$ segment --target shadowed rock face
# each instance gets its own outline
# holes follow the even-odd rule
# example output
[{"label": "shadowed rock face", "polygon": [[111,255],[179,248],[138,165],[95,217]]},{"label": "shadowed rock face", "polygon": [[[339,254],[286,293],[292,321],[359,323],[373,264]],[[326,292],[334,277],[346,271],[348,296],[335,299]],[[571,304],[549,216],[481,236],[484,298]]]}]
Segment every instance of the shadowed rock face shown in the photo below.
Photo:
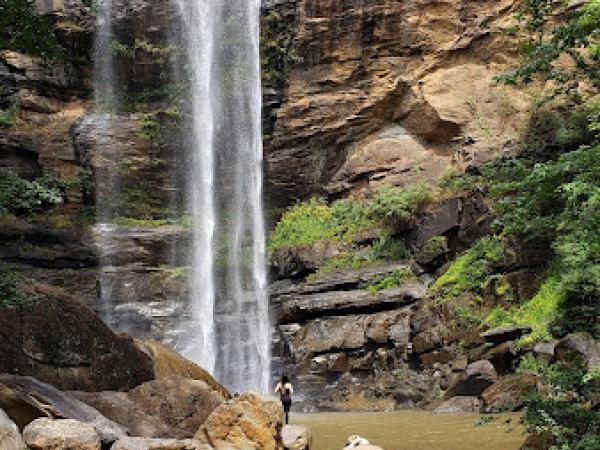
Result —
[{"label": "shadowed rock face", "polygon": [[126,393],[109,391],[95,393],[85,392],[74,392],[73,395],[102,412],[105,416],[126,427],[130,435],[148,438],[191,438],[214,409],[224,402],[225,398],[203,381],[176,377],[171,377],[152,381],[145,383]]},{"label": "shadowed rock face", "polygon": [[60,289],[41,285],[33,285],[28,290],[41,297],[38,303],[13,309],[0,310],[0,372],[32,376],[62,389],[76,389],[93,391],[129,389],[153,378],[154,372],[151,358],[135,346],[133,339],[125,335],[117,335],[108,328],[91,309],[72,298]]}]

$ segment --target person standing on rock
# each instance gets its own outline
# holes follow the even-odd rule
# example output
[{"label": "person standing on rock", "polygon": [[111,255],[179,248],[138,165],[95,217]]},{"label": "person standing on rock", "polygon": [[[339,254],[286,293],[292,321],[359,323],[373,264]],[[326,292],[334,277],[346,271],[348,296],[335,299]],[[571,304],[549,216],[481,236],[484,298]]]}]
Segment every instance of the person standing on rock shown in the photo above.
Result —
[{"label": "person standing on rock", "polygon": [[285,424],[287,425],[289,421],[289,414],[292,402],[293,387],[286,375],[282,375],[282,376],[275,389],[275,392],[280,394],[280,399],[284,409],[285,417]]}]

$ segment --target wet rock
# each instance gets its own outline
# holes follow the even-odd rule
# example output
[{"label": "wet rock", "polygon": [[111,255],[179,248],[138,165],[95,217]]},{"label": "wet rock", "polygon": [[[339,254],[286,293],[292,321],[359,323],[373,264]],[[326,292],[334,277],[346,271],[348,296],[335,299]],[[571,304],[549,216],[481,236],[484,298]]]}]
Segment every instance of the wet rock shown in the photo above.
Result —
[{"label": "wet rock", "polygon": [[442,414],[453,413],[470,413],[479,412],[481,408],[482,404],[481,400],[479,398],[471,396],[458,396],[450,399],[444,402],[444,403],[434,410],[434,413]]},{"label": "wet rock", "polygon": [[309,429],[305,426],[293,425],[285,425],[282,429],[281,433],[284,450],[310,450],[312,446],[312,437]]},{"label": "wet rock", "polygon": [[573,357],[580,357],[587,365],[591,369],[600,365],[600,342],[592,337],[589,333],[584,332],[581,332],[568,335],[559,341],[555,348],[555,355],[558,360],[567,360]]},{"label": "wet rock", "polygon": [[95,409],[68,393],[60,391],[52,386],[30,377],[23,377],[7,375],[0,375],[0,388],[4,387],[3,391],[9,394],[9,398],[18,398],[19,402],[9,402],[3,395],[0,399],[0,405],[9,403],[7,410],[8,414],[15,414],[15,420],[21,423],[23,428],[35,419],[42,417],[72,419],[93,426],[103,443],[111,443],[126,435],[126,430],[119,424],[108,419]]},{"label": "wet rock", "polygon": [[249,393],[244,394],[225,403],[216,408],[196,433],[195,438],[210,445],[218,450],[246,450],[254,448],[265,450],[276,450],[282,447],[281,436],[283,410],[279,400],[263,397],[257,394]]},{"label": "wet rock", "polygon": [[452,383],[446,392],[446,397],[449,398],[456,396],[480,396],[485,389],[494,384],[497,379],[497,372],[489,361],[483,360],[469,364],[465,372],[456,380]]},{"label": "wet rock", "polygon": [[23,450],[25,446],[20,434],[17,426],[7,415],[1,408],[0,410],[0,450]]},{"label": "wet rock", "polygon": [[5,309],[0,311],[0,372],[15,373],[31,376],[62,389],[100,390],[111,389],[117,390],[131,388],[153,378],[154,374],[151,358],[135,346],[133,339],[125,335],[117,335],[110,330],[91,309],[75,300],[60,289],[35,284],[27,289],[40,297],[39,302],[16,309]]},{"label": "wet rock", "polygon": [[520,409],[523,405],[523,395],[536,389],[537,379],[536,375],[524,373],[525,374],[514,374],[504,377],[486,389],[481,395],[484,402],[486,412],[491,413],[514,411]]},{"label": "wet rock", "polygon": [[510,341],[515,341],[521,338],[523,335],[531,333],[532,329],[530,326],[511,326],[509,327],[502,327],[487,331],[481,334],[481,337],[487,342],[494,344],[499,344]]},{"label": "wet rock", "polygon": [[212,450],[212,448],[206,444],[203,444],[196,440],[190,439],[181,440],[171,439],[151,439],[136,437],[126,437],[128,438],[123,438],[113,444],[110,450]]},{"label": "wet rock", "polygon": [[101,441],[93,426],[71,419],[64,419],[54,420],[46,418],[40,418],[35,420],[23,430],[23,439],[28,447],[33,450],[101,450]]}]

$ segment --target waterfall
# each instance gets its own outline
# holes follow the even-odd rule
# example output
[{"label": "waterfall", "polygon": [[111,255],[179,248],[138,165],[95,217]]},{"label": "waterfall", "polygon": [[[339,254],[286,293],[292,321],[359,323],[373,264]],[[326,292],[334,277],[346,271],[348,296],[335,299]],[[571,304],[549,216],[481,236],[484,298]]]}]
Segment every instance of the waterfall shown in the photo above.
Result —
[{"label": "waterfall", "polygon": [[185,355],[202,365],[232,390],[247,390],[268,391],[270,370],[270,335],[262,196],[263,178],[259,36],[260,0],[176,0],[183,22],[183,39],[187,52],[186,78],[190,81],[191,136],[189,142],[188,200],[193,226],[192,268],[190,276],[191,298],[191,319],[181,345]]},{"label": "waterfall", "polygon": [[[116,105],[117,100],[116,89],[114,56],[112,50],[113,33],[112,20],[112,0],[101,0],[97,5],[97,22],[94,46],[94,102],[95,110],[92,119],[97,158],[103,160],[116,164],[118,153],[112,146],[111,135],[111,111]],[[100,277],[99,282],[101,312],[104,319],[108,324],[113,324],[112,307],[112,283],[107,276],[107,270],[110,270],[114,231],[115,227],[111,223],[115,213],[111,195],[119,190],[119,176],[117,171],[98,169],[96,175],[96,217],[98,223],[94,229],[94,236],[99,252]]]}]

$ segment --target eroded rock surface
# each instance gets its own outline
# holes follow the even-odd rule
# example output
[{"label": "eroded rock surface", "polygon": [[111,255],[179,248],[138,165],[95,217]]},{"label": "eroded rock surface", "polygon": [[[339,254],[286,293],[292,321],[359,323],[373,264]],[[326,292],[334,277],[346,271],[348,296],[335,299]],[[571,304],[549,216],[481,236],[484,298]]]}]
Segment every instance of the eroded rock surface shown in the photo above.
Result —
[{"label": "eroded rock surface", "polygon": [[275,399],[262,397],[257,394],[250,393],[244,394],[225,403],[216,408],[200,428],[194,438],[210,445],[218,450],[277,450],[282,449],[281,434],[283,410],[280,402]]},{"label": "eroded rock surface", "polygon": [[101,441],[93,426],[71,419],[62,419],[54,420],[47,418],[41,418],[36,420],[23,429],[23,439],[28,447],[34,450],[101,450]]}]

